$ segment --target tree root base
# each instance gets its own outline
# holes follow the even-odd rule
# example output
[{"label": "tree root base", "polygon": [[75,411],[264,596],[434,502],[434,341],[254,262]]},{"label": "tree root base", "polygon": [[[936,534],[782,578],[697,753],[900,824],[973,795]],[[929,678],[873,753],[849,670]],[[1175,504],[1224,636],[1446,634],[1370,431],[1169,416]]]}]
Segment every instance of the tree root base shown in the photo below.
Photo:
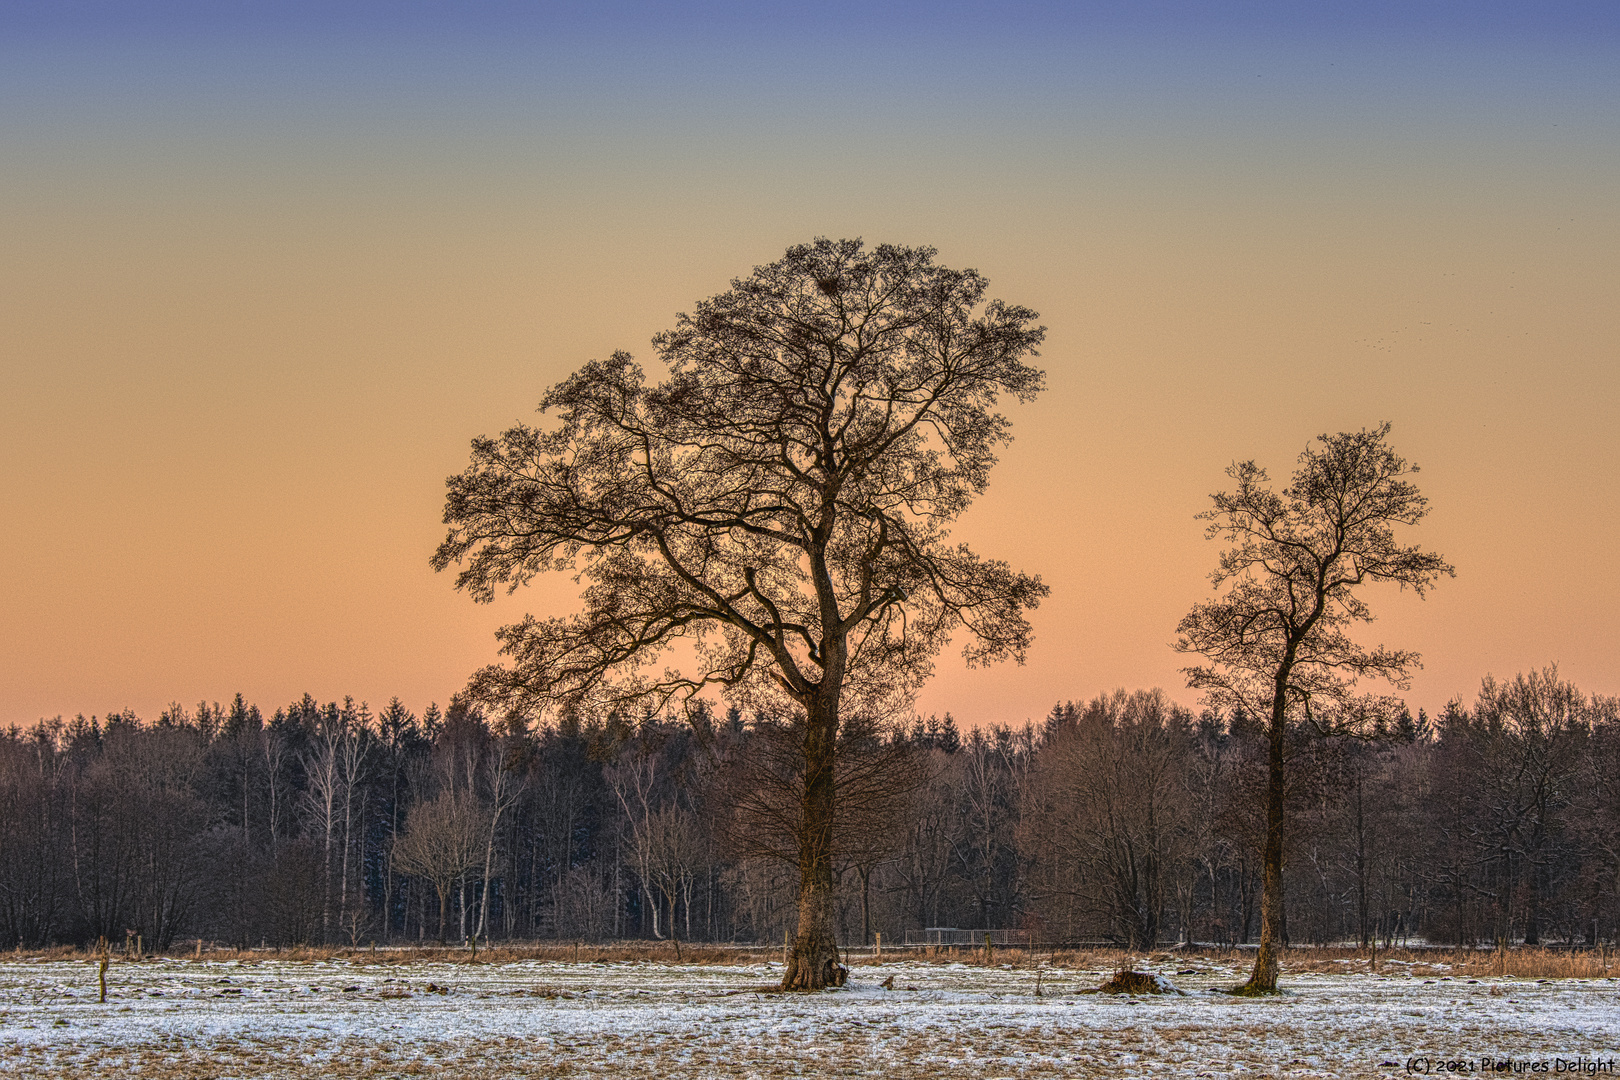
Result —
[{"label": "tree root base", "polygon": [[780,987],[784,991],[800,991],[809,992],[824,989],[843,987],[848,981],[848,968],[830,959],[824,965],[818,985],[809,978],[808,965],[793,965],[787,972]]}]

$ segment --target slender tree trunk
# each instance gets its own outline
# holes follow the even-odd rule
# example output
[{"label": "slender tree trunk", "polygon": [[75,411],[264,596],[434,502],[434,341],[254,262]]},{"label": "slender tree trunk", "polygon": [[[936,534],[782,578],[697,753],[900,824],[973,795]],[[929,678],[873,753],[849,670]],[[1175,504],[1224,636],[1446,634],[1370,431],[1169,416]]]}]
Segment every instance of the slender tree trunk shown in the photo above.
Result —
[{"label": "slender tree trunk", "polygon": [[324,945],[329,939],[329,927],[331,919],[330,902],[330,871],[332,840],[332,824],[330,811],[328,812],[325,825],[325,841],[323,851],[322,912],[321,923],[321,941]]},{"label": "slender tree trunk", "polygon": [[467,904],[467,876],[464,870],[457,881],[457,900],[459,921],[458,926],[458,942],[464,944],[467,939],[467,921],[468,917]]},{"label": "slender tree trunk", "polygon": [[384,877],[383,934],[385,941],[391,939],[394,927],[392,917],[394,892],[392,887],[393,873],[392,863],[394,846],[398,838],[398,776],[399,772],[397,755],[391,750],[390,838],[388,847],[384,860]]},{"label": "slender tree trunk", "polygon": [[[562,921],[554,914],[560,912],[565,880],[568,872],[572,870],[572,862],[574,818],[572,800],[570,800],[568,813],[565,820],[564,845],[564,856],[558,865],[555,885],[552,891],[554,916],[553,921],[553,936],[560,938],[563,931]],[[615,890],[617,887],[617,869],[615,869]],[[531,844],[531,851],[535,850],[537,845]]]},{"label": "slender tree trunk", "polygon": [[1537,861],[1533,858],[1528,861],[1526,876],[1526,909],[1524,945],[1539,945],[1539,867]]},{"label": "slender tree trunk", "polygon": [[340,927],[347,927],[347,893],[352,836],[352,787],[346,780],[345,785],[345,807],[344,836],[342,854],[339,918]]},{"label": "slender tree trunk", "polygon": [[1285,699],[1283,690],[1287,675],[1286,671],[1279,677],[1269,732],[1268,780],[1266,813],[1267,829],[1262,868],[1261,921],[1259,950],[1250,979],[1239,990],[1247,994],[1276,993],[1280,951],[1285,935],[1283,912],[1284,898],[1282,877],[1284,798]]},{"label": "slender tree trunk", "polygon": [[[539,845],[532,831],[527,834],[527,847],[529,860],[528,879],[528,889],[523,908],[528,920],[530,936],[538,938],[539,884],[539,866],[538,853]],[[560,936],[562,928],[560,919],[556,917],[561,910],[563,876],[561,871],[552,890],[553,924],[554,936]]]},{"label": "slender tree trunk", "polygon": [[805,773],[798,841],[800,879],[798,928],[784,973],[782,988],[812,990],[844,983],[844,969],[839,965],[834,930],[833,857],[831,846],[834,817],[834,755],[838,720],[835,702],[816,697],[807,711],[804,750]]},{"label": "slender tree trunk", "polygon": [[249,839],[249,793],[251,758],[244,752],[241,756],[242,764],[241,778],[242,782],[242,832],[244,849],[246,849]]},{"label": "slender tree trunk", "polygon": [[684,905],[684,928],[686,936],[686,940],[691,941],[693,937],[691,928],[692,894],[694,878],[689,872],[683,872],[681,883],[682,901]]},{"label": "slender tree trunk", "polygon": [[872,942],[872,931],[870,913],[870,879],[875,867],[869,865],[858,867],[862,888],[862,906],[863,946],[869,946]]},{"label": "slender tree trunk", "polygon": [[[240,754],[242,764],[241,778],[242,784],[242,855],[236,885],[238,931],[237,935],[240,947],[245,951],[247,942],[247,933],[246,889],[242,886],[246,880],[250,858],[249,817],[249,793],[251,758],[245,751]],[[241,747],[240,736],[237,746]]]},{"label": "slender tree trunk", "polygon": [[1358,896],[1358,932],[1360,947],[1365,948],[1369,945],[1368,930],[1369,901],[1367,885],[1366,848],[1365,840],[1366,836],[1363,799],[1363,779],[1358,766],[1356,777],[1356,805],[1355,803],[1357,848],[1356,855],[1356,865]]},{"label": "slender tree trunk", "polygon": [[282,751],[279,738],[275,733],[267,731],[264,736],[264,744],[267,777],[268,781],[268,833],[269,849],[273,864],[277,851],[277,842],[279,822],[278,781]]},{"label": "slender tree trunk", "polygon": [[[491,801],[491,815],[483,868],[483,879],[479,910],[474,937],[488,939],[488,919],[494,851],[500,822],[506,809],[516,802],[519,789],[515,788],[515,779],[505,767],[504,752],[498,749],[496,755],[491,763],[492,771],[490,779]],[[503,912],[508,902],[503,899]]]},{"label": "slender tree trunk", "polygon": [[496,826],[493,822],[498,821],[499,807],[492,821],[490,832],[487,838],[482,878],[483,882],[479,912],[474,937],[484,936],[487,942],[486,926],[489,906],[490,883],[493,864],[493,854]]}]

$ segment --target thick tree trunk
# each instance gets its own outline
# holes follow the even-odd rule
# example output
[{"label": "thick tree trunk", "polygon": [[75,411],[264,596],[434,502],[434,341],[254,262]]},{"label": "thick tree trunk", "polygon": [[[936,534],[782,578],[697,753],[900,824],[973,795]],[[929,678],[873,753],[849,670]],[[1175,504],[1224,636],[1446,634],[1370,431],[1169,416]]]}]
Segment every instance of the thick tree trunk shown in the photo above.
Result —
[{"label": "thick tree trunk", "polygon": [[1263,856],[1260,941],[1255,965],[1250,978],[1238,991],[1244,994],[1264,994],[1277,992],[1279,954],[1285,939],[1283,879],[1284,759],[1285,716],[1282,695],[1279,689],[1269,732],[1268,779],[1266,812],[1267,830]]},{"label": "thick tree trunk", "polygon": [[834,767],[837,721],[836,705],[818,701],[808,711],[804,745],[805,773],[798,841],[800,879],[798,927],[781,985],[783,989],[816,990],[844,984],[847,972],[839,963],[834,926],[832,838],[835,798]]}]

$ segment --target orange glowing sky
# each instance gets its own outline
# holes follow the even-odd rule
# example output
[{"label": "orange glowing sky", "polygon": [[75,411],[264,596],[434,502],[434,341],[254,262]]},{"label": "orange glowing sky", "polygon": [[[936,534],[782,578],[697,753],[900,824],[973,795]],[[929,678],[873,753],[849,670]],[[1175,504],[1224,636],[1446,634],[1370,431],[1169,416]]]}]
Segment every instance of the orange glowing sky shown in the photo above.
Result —
[{"label": "orange glowing sky", "polygon": [[465,26],[353,21],[259,26],[207,22],[183,4],[150,26],[14,19],[0,39],[0,724],[243,695],[268,711],[300,695],[441,703],[494,654],[493,628],[523,611],[564,611],[577,588],[565,578],[481,608],[430,571],[446,476],[464,467],[469,439],[527,418],[545,386],[618,347],[650,359],[649,337],[732,278],[817,235],[936,246],[945,265],[978,267],[996,295],[1042,313],[1049,392],[1012,413],[1016,438],[958,535],[1050,583],[1029,665],[970,672],[948,654],[918,705],[972,723],[1040,718],[1056,700],[1155,684],[1192,704],[1169,644],[1177,618],[1206,592],[1217,549],[1194,519],[1234,458],[1254,457],[1283,477],[1313,435],[1392,421],[1394,446],[1420,464],[1433,515],[1413,536],[1458,567],[1427,601],[1375,589],[1373,638],[1424,653],[1409,700],[1432,711],[1480,682],[1551,663],[1588,692],[1620,693],[1620,371],[1620,124],[1615,21],[1602,6],[1552,5],[1529,27],[1492,6],[1472,30],[1404,23],[1397,4],[1364,24],[1267,24],[1257,4],[1239,25],[1187,4],[1188,21],[1118,17],[1099,26],[1035,4],[991,27],[962,9],[925,32],[835,3],[820,23],[734,19],[718,4],[690,25],[617,5],[622,21],[576,13]]}]

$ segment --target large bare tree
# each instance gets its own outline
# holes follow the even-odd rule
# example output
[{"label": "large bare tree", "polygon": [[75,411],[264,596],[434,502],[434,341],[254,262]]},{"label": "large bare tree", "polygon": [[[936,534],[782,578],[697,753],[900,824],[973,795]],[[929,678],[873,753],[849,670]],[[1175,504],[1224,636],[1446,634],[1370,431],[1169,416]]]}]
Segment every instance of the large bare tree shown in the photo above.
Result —
[{"label": "large bare tree", "polygon": [[1286,747],[1291,727],[1331,730],[1368,710],[1350,707],[1353,688],[1362,677],[1382,678],[1403,689],[1420,658],[1415,652],[1361,646],[1348,635],[1348,628],[1374,618],[1359,593],[1373,582],[1392,582],[1421,596],[1452,568],[1442,557],[1396,541],[1394,526],[1415,525],[1428,513],[1428,501],[1408,478],[1418,470],[1389,448],[1387,422],[1375,429],[1321,436],[1301,453],[1289,486],[1274,491],[1264,470],[1251,460],[1233,464],[1227,471],[1238,487],[1213,495],[1213,508],[1203,513],[1210,537],[1229,541],[1211,578],[1220,596],[1195,606],[1178,624],[1177,651],[1202,654],[1210,663],[1184,669],[1190,683],[1218,707],[1237,707],[1266,720],[1268,747],[1265,842],[1262,860],[1261,939],[1254,970],[1240,993],[1275,993],[1284,914],[1282,877]]},{"label": "large bare tree", "polygon": [[[803,759],[798,931],[783,986],[816,989],[840,978],[833,927],[834,762],[840,718],[849,709],[882,716],[907,703],[952,635],[964,630],[969,663],[1023,658],[1032,633],[1024,615],[1047,591],[1040,581],[948,541],[948,527],[983,490],[1010,425],[995,409],[1002,394],[1028,401],[1043,387],[1043,373],[1026,364],[1045,332],[1029,309],[984,299],[987,283],[979,273],[938,267],[932,250],[819,239],[731,284],[653,340],[670,377],[651,386],[627,353],[590,364],[547,392],[540,405],[559,422],[474,440],[470,468],[449,480],[444,520],[450,529],[432,562],[439,569],[462,563],[456,586],[483,602],[548,570],[574,571],[588,583],[577,615],[525,620],[498,632],[509,664],[480,671],[472,688],[487,703],[524,714],[566,708],[670,707],[716,686],[740,704],[798,718]],[[682,638],[692,646],[677,667],[657,663]]]}]

